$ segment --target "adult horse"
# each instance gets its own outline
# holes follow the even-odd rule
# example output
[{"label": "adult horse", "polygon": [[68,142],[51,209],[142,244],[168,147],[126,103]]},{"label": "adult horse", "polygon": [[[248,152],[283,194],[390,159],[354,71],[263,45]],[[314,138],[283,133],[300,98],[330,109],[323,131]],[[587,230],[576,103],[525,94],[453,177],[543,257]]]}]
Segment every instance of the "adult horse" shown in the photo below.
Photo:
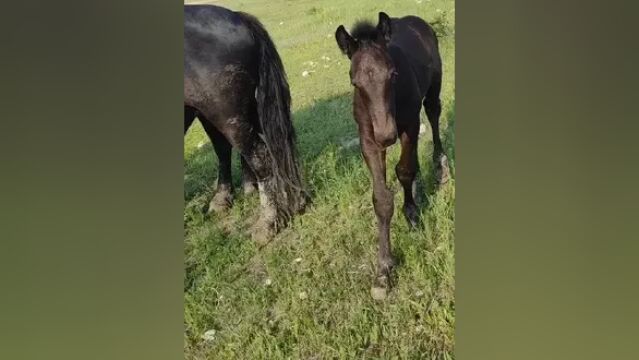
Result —
[{"label": "adult horse", "polygon": [[258,241],[267,239],[284,223],[305,206],[306,194],[297,158],[295,132],[292,124],[290,110],[290,92],[281,60],[269,35],[257,19],[248,14],[210,5],[184,6],[184,130],[185,134],[196,117],[200,120],[213,145],[219,161],[218,185],[209,210],[220,210],[230,207],[232,203],[231,160],[231,149],[235,147],[241,153],[245,189],[249,190],[256,181],[260,192],[261,216],[253,230],[253,237]]},{"label": "adult horse", "polygon": [[394,212],[393,195],[386,185],[386,148],[395,143],[399,136],[401,144],[401,157],[394,170],[404,190],[404,202],[403,211],[406,219],[413,228],[418,225],[418,211],[415,202],[415,180],[418,169],[417,148],[420,123],[420,110],[423,105],[432,129],[434,146],[433,159],[436,165],[437,179],[441,185],[449,179],[449,171],[439,134],[439,117],[441,112],[440,95],[442,76],[442,67],[436,34],[424,20],[414,16],[391,19],[387,14],[380,12],[377,26],[365,21],[357,23],[349,34],[342,24],[337,28],[335,36],[340,49],[351,60],[350,77],[354,87],[353,102],[353,114],[358,125],[362,153],[373,178],[373,203],[378,222],[378,238],[379,242],[377,275],[372,290],[373,298],[383,298],[390,283],[391,271],[394,265],[390,248],[390,222]]}]

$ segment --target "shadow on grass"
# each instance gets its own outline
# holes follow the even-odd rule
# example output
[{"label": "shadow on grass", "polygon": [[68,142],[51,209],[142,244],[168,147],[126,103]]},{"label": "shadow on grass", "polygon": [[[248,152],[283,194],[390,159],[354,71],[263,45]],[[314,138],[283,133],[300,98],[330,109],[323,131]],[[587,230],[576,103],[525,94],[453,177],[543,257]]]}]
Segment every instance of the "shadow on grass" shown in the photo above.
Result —
[{"label": "shadow on grass", "polygon": [[[298,110],[293,114],[294,124],[297,135],[297,145],[304,174],[308,175],[315,159],[328,148],[339,148],[342,143],[357,137],[357,130],[351,114],[351,94],[343,94],[315,102],[312,106]],[[187,202],[201,196],[212,196],[218,169],[218,161],[210,142],[192,152],[185,160],[184,197]],[[237,152],[233,151],[232,179],[237,195],[241,178],[240,160]],[[359,148],[355,146],[339,153],[350,157],[359,155]],[[316,187],[317,183],[309,184],[311,194],[324,189]],[[309,177],[305,176],[308,184]],[[341,160],[346,160],[342,155]]]},{"label": "shadow on grass", "polygon": [[[341,179],[349,176],[349,172],[364,165],[359,145],[352,139],[358,139],[357,127],[352,118],[350,93],[346,93],[317,101],[313,105],[294,112],[293,116],[297,137],[299,155],[308,189],[314,198],[318,196],[327,197],[340,185]],[[185,173],[184,194],[186,203],[185,222],[196,226],[203,223],[207,215],[202,214],[213,193],[218,164],[212,145],[208,143],[191,153],[185,161]],[[433,141],[420,139],[419,161],[421,165],[417,180],[417,203],[420,214],[425,215],[429,208],[431,200],[439,188],[435,178],[434,165],[431,158]],[[440,121],[442,142],[448,157],[452,180],[455,173],[454,130],[455,118],[455,104],[454,99],[445,109]],[[233,162],[233,182],[235,186],[236,205],[249,209],[257,205],[257,201],[243,199],[240,189],[241,173],[239,155],[234,151]],[[400,248],[395,254],[400,265],[404,261]],[[399,211],[395,217],[404,221],[404,215]],[[392,174],[389,180],[390,187],[396,180]],[[394,169],[394,165],[388,160],[388,169]],[[423,123],[429,128],[428,121],[422,118]],[[425,216],[420,227],[424,226]],[[246,212],[239,217],[248,216]]]}]

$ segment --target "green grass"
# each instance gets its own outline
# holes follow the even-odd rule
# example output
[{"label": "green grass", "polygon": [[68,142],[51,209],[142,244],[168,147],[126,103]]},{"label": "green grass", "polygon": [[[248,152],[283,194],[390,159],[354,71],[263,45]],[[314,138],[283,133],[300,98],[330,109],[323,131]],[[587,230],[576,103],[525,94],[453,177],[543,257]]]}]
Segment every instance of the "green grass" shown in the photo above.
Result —
[{"label": "green grass", "polygon": [[[312,206],[268,245],[259,249],[246,232],[257,213],[257,197],[244,198],[238,191],[234,207],[227,216],[207,218],[201,210],[212,197],[218,162],[201,127],[197,122],[185,137],[185,338],[185,357],[194,359],[452,359],[454,346],[454,234],[455,164],[453,123],[455,115],[454,2],[437,0],[373,1],[244,0],[214,2],[232,9],[246,11],[258,16],[274,39],[287,70],[293,98],[293,114],[306,180],[314,196]],[[341,149],[342,142],[358,137],[351,113],[351,90],[348,75],[348,59],[340,54],[333,35],[337,25],[344,24],[348,28],[359,18],[375,19],[381,9],[393,16],[413,14],[436,23],[444,65],[442,132],[453,175],[451,181],[440,189],[434,189],[431,168],[432,145],[429,127],[420,141],[419,155],[423,230],[410,232],[401,212],[402,194],[393,170],[399,156],[399,147],[395,145],[389,153],[388,166],[389,185],[395,192],[395,211],[391,231],[393,253],[400,261],[396,274],[397,284],[384,302],[372,300],[369,292],[375,268],[377,246],[370,177],[357,147]],[[234,182],[239,185],[239,162],[234,155]],[[201,336],[210,329],[216,334],[207,341]],[[304,71],[311,71],[308,77],[301,76]],[[422,123],[428,124],[423,112]]]}]

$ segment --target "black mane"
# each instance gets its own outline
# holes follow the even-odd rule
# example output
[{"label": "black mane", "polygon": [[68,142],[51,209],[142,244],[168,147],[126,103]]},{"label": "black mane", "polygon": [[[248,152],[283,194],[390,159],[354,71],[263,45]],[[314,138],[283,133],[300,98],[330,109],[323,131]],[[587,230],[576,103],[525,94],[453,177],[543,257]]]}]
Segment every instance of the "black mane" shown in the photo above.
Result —
[{"label": "black mane", "polygon": [[353,27],[351,31],[351,36],[361,42],[372,41],[376,40],[378,36],[378,32],[377,27],[367,20],[359,20]]}]

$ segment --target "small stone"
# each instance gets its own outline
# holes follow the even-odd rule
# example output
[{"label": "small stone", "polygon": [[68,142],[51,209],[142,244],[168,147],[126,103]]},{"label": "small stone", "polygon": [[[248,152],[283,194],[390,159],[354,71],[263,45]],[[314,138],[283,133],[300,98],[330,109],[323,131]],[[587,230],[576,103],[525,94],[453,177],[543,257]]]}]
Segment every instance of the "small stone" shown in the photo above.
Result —
[{"label": "small stone", "polygon": [[300,257],[297,258],[293,261],[296,263],[300,263],[302,260],[302,258]]},{"label": "small stone", "polygon": [[215,340],[216,330],[212,329],[207,331],[202,335],[202,339],[206,341],[211,341]]},{"label": "small stone", "polygon": [[304,77],[308,77],[310,73],[308,72],[310,71],[303,71],[302,76]]}]

